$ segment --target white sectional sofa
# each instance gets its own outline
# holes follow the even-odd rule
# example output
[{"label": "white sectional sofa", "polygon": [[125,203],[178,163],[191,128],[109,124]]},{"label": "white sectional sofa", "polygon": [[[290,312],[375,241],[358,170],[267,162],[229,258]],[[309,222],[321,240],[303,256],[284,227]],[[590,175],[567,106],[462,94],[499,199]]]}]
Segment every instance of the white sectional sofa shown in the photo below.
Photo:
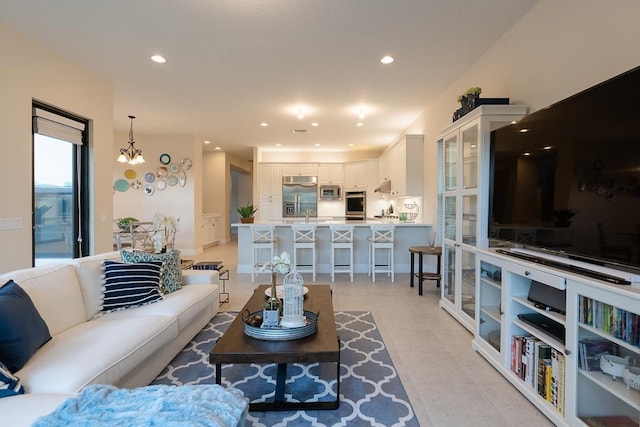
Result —
[{"label": "white sectional sofa", "polygon": [[16,271],[0,275],[0,286],[11,279],[26,291],[49,329],[52,339],[36,351],[23,368],[14,373],[25,387],[26,394],[0,398],[1,424],[13,426],[30,425],[35,419],[52,411],[63,401],[89,384],[108,384],[127,388],[148,385],[217,312],[219,305],[219,279],[217,271],[185,270],[183,276],[187,285],[165,296],[163,300],[147,305],[109,313],[93,318],[100,311],[102,290],[101,280],[102,264],[105,259],[120,260],[118,251],[39,267]]}]

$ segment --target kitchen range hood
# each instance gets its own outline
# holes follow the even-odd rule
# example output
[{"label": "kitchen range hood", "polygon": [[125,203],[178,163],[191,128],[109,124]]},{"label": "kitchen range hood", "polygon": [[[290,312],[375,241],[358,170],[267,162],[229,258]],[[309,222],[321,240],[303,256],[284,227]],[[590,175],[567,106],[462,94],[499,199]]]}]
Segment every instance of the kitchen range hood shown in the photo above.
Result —
[{"label": "kitchen range hood", "polygon": [[390,193],[391,191],[391,181],[389,180],[385,180],[384,182],[374,189],[374,192],[386,193]]}]

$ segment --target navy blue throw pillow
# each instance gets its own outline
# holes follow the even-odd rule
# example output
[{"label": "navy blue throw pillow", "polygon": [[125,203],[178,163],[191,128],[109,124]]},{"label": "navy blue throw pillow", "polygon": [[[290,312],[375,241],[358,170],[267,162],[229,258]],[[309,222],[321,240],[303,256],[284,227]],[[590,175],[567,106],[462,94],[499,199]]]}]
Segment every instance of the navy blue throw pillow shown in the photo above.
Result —
[{"label": "navy blue throw pillow", "polygon": [[17,284],[12,279],[0,288],[0,361],[6,365],[10,372],[15,372],[21,369],[36,351],[40,347],[51,339],[49,329],[37,310],[28,294]]},{"label": "navy blue throw pillow", "polygon": [[106,260],[103,263],[103,277],[104,295],[102,309],[95,317],[111,312],[148,304],[159,301],[164,298],[160,290],[161,284],[161,277],[164,262],[152,262],[122,263]]}]

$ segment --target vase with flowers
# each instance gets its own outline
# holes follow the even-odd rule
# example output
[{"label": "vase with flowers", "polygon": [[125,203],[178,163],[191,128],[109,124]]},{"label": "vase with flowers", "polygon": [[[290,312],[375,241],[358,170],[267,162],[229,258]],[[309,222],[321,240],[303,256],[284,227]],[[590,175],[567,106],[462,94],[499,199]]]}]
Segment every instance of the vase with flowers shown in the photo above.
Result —
[{"label": "vase with flowers", "polygon": [[163,214],[157,211],[152,218],[154,232],[151,238],[155,253],[165,253],[168,245],[172,245],[175,240],[175,234],[178,228],[179,220],[172,216]]},{"label": "vase with flowers", "polygon": [[279,326],[280,319],[280,315],[282,308],[282,302],[277,294],[277,273],[287,274],[290,270],[291,262],[289,254],[285,251],[280,256],[276,256],[271,260],[265,263],[260,269],[260,271],[271,271],[271,291],[268,299],[263,308],[263,320],[262,327],[275,327]]}]

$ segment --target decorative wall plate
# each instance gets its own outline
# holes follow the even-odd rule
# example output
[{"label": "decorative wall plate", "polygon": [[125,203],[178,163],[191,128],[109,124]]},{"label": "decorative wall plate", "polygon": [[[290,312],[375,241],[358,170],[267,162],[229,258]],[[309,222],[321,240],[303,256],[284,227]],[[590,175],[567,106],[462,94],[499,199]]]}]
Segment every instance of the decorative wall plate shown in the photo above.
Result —
[{"label": "decorative wall plate", "polygon": [[161,191],[165,189],[167,185],[167,182],[162,177],[155,182],[155,186],[157,190]]},{"label": "decorative wall plate", "polygon": [[169,166],[169,168],[170,172],[175,173],[177,173],[180,169],[180,164],[176,163],[171,163]]},{"label": "decorative wall plate", "polygon": [[159,160],[161,164],[166,165],[170,163],[171,162],[171,158],[169,154],[165,153],[164,153],[160,155]]},{"label": "decorative wall plate", "polygon": [[137,175],[135,170],[129,169],[124,172],[124,176],[128,179],[135,179]]},{"label": "decorative wall plate", "polygon": [[134,179],[136,180],[131,181],[130,186],[132,189],[137,190],[141,188],[141,184],[142,185],[140,180]]},{"label": "decorative wall plate", "polygon": [[166,178],[168,175],[168,169],[166,166],[162,166],[157,168],[155,173],[157,178]]},{"label": "decorative wall plate", "polygon": [[156,177],[154,173],[150,172],[149,172],[145,174],[145,181],[148,183],[152,183],[155,181]]},{"label": "decorative wall plate", "polygon": [[186,173],[183,171],[181,171],[178,175],[178,182],[181,187],[184,187],[186,184]]},{"label": "decorative wall plate", "polygon": [[114,188],[116,191],[123,192],[127,191],[129,188],[129,182],[125,179],[117,179],[114,183]]},{"label": "decorative wall plate", "polygon": [[192,166],[192,160],[188,158],[185,158],[180,161],[183,170],[189,170]]},{"label": "decorative wall plate", "polygon": [[155,188],[153,185],[149,184],[145,186],[143,190],[145,195],[150,196],[154,194],[155,192]]},{"label": "decorative wall plate", "polygon": [[167,178],[167,183],[169,186],[173,186],[177,185],[178,181],[178,178],[174,175],[169,175]]}]

